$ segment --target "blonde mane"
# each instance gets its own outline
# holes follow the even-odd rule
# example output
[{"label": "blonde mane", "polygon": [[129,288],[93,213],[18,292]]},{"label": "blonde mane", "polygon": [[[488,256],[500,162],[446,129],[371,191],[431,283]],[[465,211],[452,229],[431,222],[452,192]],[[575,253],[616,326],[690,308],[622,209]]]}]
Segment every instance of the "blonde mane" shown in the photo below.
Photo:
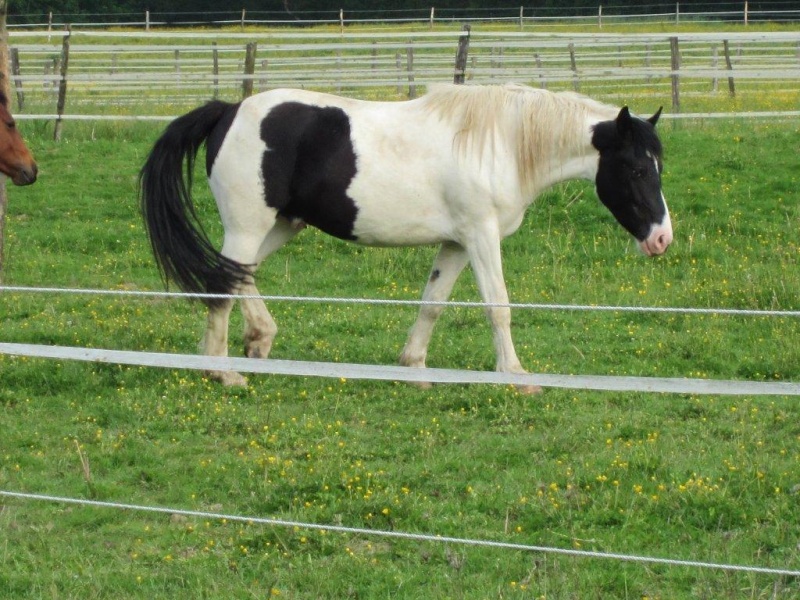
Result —
[{"label": "blonde mane", "polygon": [[578,94],[567,92],[556,93],[515,84],[479,86],[444,84],[431,87],[423,100],[429,110],[437,112],[456,129],[454,145],[461,153],[474,148],[478,154],[494,149],[498,139],[506,139],[516,158],[522,180],[527,183],[535,178],[543,157],[565,160],[584,151],[589,134],[583,125],[592,119],[597,120],[614,119],[619,110]]}]

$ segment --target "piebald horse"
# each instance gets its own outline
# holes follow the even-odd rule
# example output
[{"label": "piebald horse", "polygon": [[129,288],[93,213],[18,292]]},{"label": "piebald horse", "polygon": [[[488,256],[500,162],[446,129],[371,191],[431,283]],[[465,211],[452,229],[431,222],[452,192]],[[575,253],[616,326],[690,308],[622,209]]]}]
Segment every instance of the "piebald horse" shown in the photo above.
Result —
[{"label": "piebald horse", "polygon": [[[185,292],[258,296],[252,273],[263,260],[293,238],[307,224],[342,239],[369,246],[441,245],[423,293],[423,301],[446,301],[459,274],[468,263],[472,266],[492,330],[498,371],[524,373],[511,338],[509,301],[501,264],[501,240],[519,228],[526,209],[542,191],[561,181],[577,178],[593,180],[600,200],[649,257],[665,253],[674,236],[661,186],[662,147],[655,130],[661,109],[647,120],[574,93],[557,93],[516,85],[488,86],[440,85],[418,99],[399,102],[364,101],[294,89],[274,89],[237,103],[212,101],[174,120],[157,140],[139,175],[141,208],[154,254],[164,280],[174,280]],[[205,142],[207,176],[225,230],[222,248],[217,251],[199,226],[190,194],[193,162]],[[244,340],[247,357],[267,358],[278,328],[262,300],[240,297],[245,324]],[[441,304],[422,304],[399,360],[403,366],[424,367],[434,324],[442,310]],[[208,356],[227,356],[229,315],[234,301],[228,298],[205,298],[209,313],[202,346]],[[226,385],[243,385],[247,380],[236,372],[211,372]]]},{"label": "piebald horse", "polygon": [[4,93],[0,92],[0,172],[9,177],[14,184],[20,186],[32,184],[36,181],[38,170],[37,166],[32,156],[16,126],[16,122],[9,111],[8,100]]}]

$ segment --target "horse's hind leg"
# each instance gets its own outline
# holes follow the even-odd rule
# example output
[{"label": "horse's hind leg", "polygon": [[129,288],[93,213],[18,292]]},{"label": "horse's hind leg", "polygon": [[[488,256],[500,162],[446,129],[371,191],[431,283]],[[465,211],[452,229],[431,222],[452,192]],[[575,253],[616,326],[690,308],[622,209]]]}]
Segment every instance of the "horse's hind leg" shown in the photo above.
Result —
[{"label": "horse's hind leg", "polygon": [[[203,353],[209,356],[227,356],[228,340],[228,321],[233,305],[233,299],[227,298],[208,308],[207,325],[203,340],[201,344]],[[248,380],[240,374],[232,371],[216,371],[212,370],[207,372],[208,376],[219,381],[227,386],[245,386]]]},{"label": "horse's hind leg", "polygon": [[[241,308],[244,319],[244,334],[245,356],[252,358],[267,358],[270,352],[275,337],[277,333],[277,326],[262,299],[254,297],[241,297]],[[265,258],[287,243],[300,231],[304,228],[303,224],[295,225],[283,218],[279,217],[262,242],[257,255],[256,264],[260,264]],[[242,285],[239,293],[245,296],[259,296],[255,283],[251,280]]]},{"label": "horse's hind leg", "polygon": [[[228,337],[229,319],[234,300],[233,298],[226,298],[209,307],[206,331],[202,343],[204,354],[211,356],[228,356]],[[264,234],[255,229],[251,231],[244,231],[240,230],[232,232],[226,228],[225,238],[221,252],[225,256],[243,265],[254,265],[257,261],[258,252],[263,240]],[[243,386],[247,384],[247,379],[238,372],[210,370],[208,376],[230,386]],[[251,276],[231,290],[230,294],[239,294],[254,289]]]},{"label": "horse's hind leg", "polygon": [[428,347],[436,321],[443,311],[444,305],[430,304],[424,302],[443,302],[447,300],[459,275],[468,262],[468,255],[464,248],[454,243],[445,243],[441,247],[436,257],[422,297],[423,303],[408,338],[400,357],[400,365],[424,368]]}]

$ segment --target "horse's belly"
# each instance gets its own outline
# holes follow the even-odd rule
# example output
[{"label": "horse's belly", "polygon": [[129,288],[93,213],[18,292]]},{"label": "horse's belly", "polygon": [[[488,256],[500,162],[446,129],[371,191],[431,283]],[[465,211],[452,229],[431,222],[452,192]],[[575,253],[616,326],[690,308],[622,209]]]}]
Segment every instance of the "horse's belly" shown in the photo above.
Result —
[{"label": "horse's belly", "polygon": [[412,197],[385,196],[373,198],[368,202],[360,202],[356,199],[357,215],[353,228],[355,241],[362,244],[376,246],[412,246],[439,243],[451,238],[451,224],[437,203],[418,202]]}]

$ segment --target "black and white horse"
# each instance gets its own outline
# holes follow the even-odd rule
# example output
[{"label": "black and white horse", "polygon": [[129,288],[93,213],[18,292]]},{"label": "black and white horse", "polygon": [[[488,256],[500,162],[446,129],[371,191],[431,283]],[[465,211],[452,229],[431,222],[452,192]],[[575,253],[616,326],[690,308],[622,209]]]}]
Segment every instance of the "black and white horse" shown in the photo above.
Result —
[{"label": "black and white horse", "polygon": [[[258,296],[252,273],[263,260],[293,238],[307,223],[341,239],[372,246],[441,245],[423,294],[424,301],[445,301],[466,263],[471,264],[492,327],[497,371],[524,372],[511,339],[508,297],[501,264],[500,241],[519,227],[526,209],[542,191],[560,181],[577,178],[594,180],[599,198],[648,256],[664,254],[673,239],[672,226],[661,188],[662,148],[654,127],[661,110],[647,120],[573,93],[556,93],[516,85],[484,86],[442,85],[418,99],[401,102],[370,102],[293,89],[278,89],[255,95],[240,103],[211,102],[173,121],[156,143],[140,174],[142,209],[151,244],[162,274],[188,292]],[[221,251],[214,248],[197,222],[190,194],[193,161],[202,143],[206,143],[206,172],[225,229]],[[278,328],[261,299],[240,298],[245,324],[246,356],[267,358]],[[434,324],[442,309],[441,305],[423,304],[400,357],[402,365],[423,367]],[[227,356],[229,319],[233,299],[205,299],[209,312],[203,347],[207,355]],[[219,372],[211,374],[227,385],[247,383],[239,373]]]}]

